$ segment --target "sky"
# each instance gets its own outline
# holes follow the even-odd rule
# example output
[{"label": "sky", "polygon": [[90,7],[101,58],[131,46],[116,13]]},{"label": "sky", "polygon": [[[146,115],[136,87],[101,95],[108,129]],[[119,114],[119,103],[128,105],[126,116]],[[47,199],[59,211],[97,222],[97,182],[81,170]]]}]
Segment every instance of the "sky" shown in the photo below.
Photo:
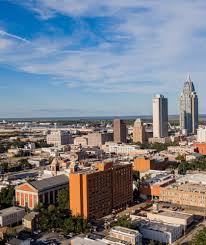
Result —
[{"label": "sky", "polygon": [[179,110],[179,97],[187,76],[189,73],[199,97],[199,113],[206,113],[205,98],[206,84],[205,80],[206,74],[205,64],[206,58],[206,0],[200,0],[103,0],[0,0],[0,118],[15,117],[45,117],[56,116],[60,117],[89,116],[107,116],[150,115],[152,111],[152,95],[160,93],[168,98],[169,114],[177,114]]}]

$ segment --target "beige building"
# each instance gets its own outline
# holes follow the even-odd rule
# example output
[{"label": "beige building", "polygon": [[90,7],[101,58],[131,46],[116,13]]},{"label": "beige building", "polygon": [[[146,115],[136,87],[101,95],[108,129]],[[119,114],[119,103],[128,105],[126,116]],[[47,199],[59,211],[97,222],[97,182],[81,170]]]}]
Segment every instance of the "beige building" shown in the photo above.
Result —
[{"label": "beige building", "polygon": [[167,137],[168,135],[168,103],[167,98],[166,98],[162,95],[157,95],[153,97],[153,138],[160,138]]},{"label": "beige building", "polygon": [[160,188],[160,195],[159,200],[161,201],[173,203],[181,205],[195,206],[197,207],[206,208],[206,185],[200,184],[190,183],[186,182],[184,183],[178,182],[180,183],[176,183],[163,187]]},{"label": "beige building", "polygon": [[88,146],[88,137],[86,136],[77,136],[79,137],[75,137],[74,141],[74,145]]},{"label": "beige building", "polygon": [[126,228],[125,227],[115,226],[110,231],[108,236],[103,239],[103,241],[107,242],[109,244],[119,244],[134,245],[138,245],[142,244],[142,236],[139,231]]},{"label": "beige building", "polygon": [[133,130],[133,142],[136,143],[140,142],[141,143],[145,143],[146,139],[145,127],[141,119],[136,119],[134,123]]},{"label": "beige building", "polygon": [[111,133],[107,133],[96,132],[88,134],[88,145],[91,146],[97,146],[101,147],[104,143],[105,145],[105,142],[112,141],[113,139],[113,134]]},{"label": "beige building", "polygon": [[38,229],[39,227],[39,213],[37,212],[31,212],[27,214],[26,214],[23,219],[22,222],[24,229],[25,229],[32,232]]},{"label": "beige building", "polygon": [[157,221],[169,223],[174,224],[183,225],[185,228],[192,223],[194,218],[192,214],[185,213],[181,212],[167,211],[160,210],[160,211],[156,213],[152,212],[148,212],[147,214],[147,218],[150,220],[157,220]]},{"label": "beige building", "polygon": [[50,134],[47,135],[47,144],[52,145],[56,147],[61,147],[59,146],[71,144],[73,143],[72,135],[71,135],[66,131],[56,130],[58,131],[51,131]]}]

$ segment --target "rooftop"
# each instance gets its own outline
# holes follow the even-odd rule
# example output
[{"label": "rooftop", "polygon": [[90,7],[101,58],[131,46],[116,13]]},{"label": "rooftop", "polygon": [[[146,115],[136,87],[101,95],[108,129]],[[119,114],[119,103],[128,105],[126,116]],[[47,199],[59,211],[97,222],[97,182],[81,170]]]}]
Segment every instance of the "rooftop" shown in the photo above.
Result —
[{"label": "rooftop", "polygon": [[38,216],[38,212],[31,212],[27,214],[24,216],[24,219],[29,220],[31,220],[35,218],[36,216],[37,214]]},{"label": "rooftop", "polygon": [[158,213],[156,214],[159,215],[170,217],[182,219],[187,219],[191,217],[193,215],[191,214],[179,212],[169,211],[161,211]]},{"label": "rooftop", "polygon": [[123,227],[117,226],[116,226],[111,229],[114,231],[119,231],[120,232],[129,234],[134,235],[138,234],[140,233],[136,230],[131,229]]},{"label": "rooftop", "polygon": [[24,211],[24,209],[17,207],[12,207],[8,208],[0,210],[0,216],[6,216],[12,214],[16,212]]},{"label": "rooftop", "polygon": [[142,228],[144,229],[147,229],[156,231],[167,232],[171,232],[175,229],[174,228],[181,226],[180,225],[174,224],[169,224],[164,222],[163,224],[163,222],[147,220],[141,220],[138,222],[139,224],[140,233]]},{"label": "rooftop", "polygon": [[115,245],[117,243],[118,244],[131,245],[131,243],[127,241],[121,240],[120,239],[109,236],[106,237],[102,240],[105,241],[103,240],[108,241],[115,242]]},{"label": "rooftop", "polygon": [[63,174],[64,175],[59,175],[57,176],[44,179],[30,182],[29,184],[33,186],[33,187],[39,191],[41,191],[52,188],[59,185],[64,185],[65,183],[65,185],[69,183],[69,179],[68,176],[67,176]]}]

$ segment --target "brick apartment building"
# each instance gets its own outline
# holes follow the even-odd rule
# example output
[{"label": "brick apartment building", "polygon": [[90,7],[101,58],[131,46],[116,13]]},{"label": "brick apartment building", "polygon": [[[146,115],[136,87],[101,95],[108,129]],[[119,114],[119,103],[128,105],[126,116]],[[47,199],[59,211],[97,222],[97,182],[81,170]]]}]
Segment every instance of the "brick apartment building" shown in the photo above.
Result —
[{"label": "brick apartment building", "polygon": [[84,170],[76,172],[70,174],[70,208],[73,215],[80,215],[86,218],[99,218],[109,214],[114,210],[121,209],[125,209],[127,205],[131,203],[133,198],[132,179],[132,164],[118,164],[112,165],[110,161],[105,163],[96,164],[96,169]]}]

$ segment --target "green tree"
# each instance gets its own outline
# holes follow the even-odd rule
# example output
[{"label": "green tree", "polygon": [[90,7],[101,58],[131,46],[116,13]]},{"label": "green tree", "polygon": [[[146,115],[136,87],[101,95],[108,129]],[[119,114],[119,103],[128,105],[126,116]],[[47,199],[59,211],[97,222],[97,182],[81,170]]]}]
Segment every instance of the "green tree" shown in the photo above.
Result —
[{"label": "green tree", "polygon": [[195,235],[193,238],[191,243],[189,244],[194,245],[206,245],[206,227],[205,227],[196,234]]},{"label": "green tree", "polygon": [[63,189],[58,192],[57,201],[58,206],[59,210],[64,211],[69,210],[69,192],[68,188],[64,189]]},{"label": "green tree", "polygon": [[66,218],[64,221],[63,226],[62,228],[65,235],[66,235],[71,232],[74,232],[75,228],[74,221],[72,217],[68,217],[70,218]]},{"label": "green tree", "polygon": [[140,172],[138,171],[133,171],[133,180],[135,181],[139,181],[140,179]]},{"label": "green tree", "polygon": [[0,196],[0,206],[4,208],[12,206],[14,203],[14,197],[15,191],[13,186],[10,185],[6,187],[1,189]]},{"label": "green tree", "polygon": [[131,219],[126,216],[121,216],[123,217],[119,217],[118,220],[111,225],[112,227],[116,226],[120,226],[128,228],[132,228],[132,226]]}]

